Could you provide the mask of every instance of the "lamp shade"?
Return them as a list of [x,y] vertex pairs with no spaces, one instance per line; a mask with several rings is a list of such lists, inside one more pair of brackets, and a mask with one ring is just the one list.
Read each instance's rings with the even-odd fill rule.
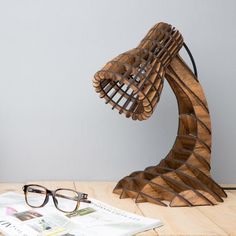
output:
[[113,109],[118,109],[120,114],[124,113],[128,117],[132,117],[132,119],[144,120],[149,118],[152,114],[159,100],[163,86],[165,74],[165,67],[169,64],[171,60],[178,52],[182,46],[183,42],[183,39],[180,33],[169,25],[164,23],[159,23],[152,28],[138,46],[135,48],[118,56],[109,62],[99,71],[95,75],[93,84],[100,97],[105,99],[107,103],[111,104]]

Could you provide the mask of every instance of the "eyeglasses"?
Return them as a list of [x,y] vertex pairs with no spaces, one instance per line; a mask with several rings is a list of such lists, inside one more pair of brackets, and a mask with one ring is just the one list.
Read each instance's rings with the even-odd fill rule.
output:
[[46,188],[43,186],[35,184],[32,184],[28,185],[24,185],[23,188],[26,203],[31,207],[35,208],[39,208],[44,206],[48,203],[50,194],[52,196],[55,207],[59,210],[65,213],[71,213],[76,211],[79,207],[81,202],[91,203],[91,201],[87,199],[88,195],[84,193],[78,192],[74,190],[65,188],[61,188],[54,190],[50,190]]

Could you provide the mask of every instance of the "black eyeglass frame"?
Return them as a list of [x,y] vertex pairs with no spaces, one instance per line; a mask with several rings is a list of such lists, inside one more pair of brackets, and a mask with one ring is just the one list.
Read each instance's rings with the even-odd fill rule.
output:
[[[59,211],[66,213],[72,213],[76,211],[79,208],[80,202],[92,203],[91,202],[89,199],[88,201],[88,194],[81,192],[76,191],[72,189],[66,188],[59,188],[55,190],[50,190],[45,187],[41,185],[35,184],[28,184],[30,185],[25,185],[22,187],[27,205],[28,205],[33,208],[39,208],[43,207],[47,204],[49,200],[49,196],[51,195],[55,206]],[[45,199],[43,203],[39,206],[34,206],[30,204],[29,203],[27,198],[28,188],[32,188],[33,192],[41,194],[45,194]],[[76,201],[77,203],[75,209],[72,211],[65,211],[59,208],[58,205],[58,201],[56,197],[59,197],[64,198],[70,200]],[[56,193],[60,190],[66,190],[71,191],[77,194],[76,198],[69,197]],[[45,190],[45,193],[43,193],[39,190],[37,189],[33,189],[33,187],[39,187]]]

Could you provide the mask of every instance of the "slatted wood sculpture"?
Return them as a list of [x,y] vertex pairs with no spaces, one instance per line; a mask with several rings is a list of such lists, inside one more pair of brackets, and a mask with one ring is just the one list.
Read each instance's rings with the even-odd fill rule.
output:
[[201,86],[196,76],[185,63],[179,54],[179,50],[184,46],[188,49],[181,34],[174,28],[170,25],[165,23],[159,23],[152,28],[137,47],[120,55],[109,62],[101,70],[96,73],[93,82],[96,92],[112,106],[112,109],[118,109],[119,113],[140,121],[148,119],[152,114],[159,100],[165,79],[168,81],[178,101],[179,113],[179,124],[178,133],[174,145],[168,154],[158,165],[149,167],[142,171],[138,171],[134,172],[120,180],[113,191],[118,194],[123,198],[131,197],[136,199],[136,202],[152,202],[163,206],[167,206],[166,201],[170,201],[170,206],[184,206],[213,205],[218,202],[222,202],[226,194],[222,188],[211,178],[210,171],[211,143],[211,128],[209,112],[206,100]]

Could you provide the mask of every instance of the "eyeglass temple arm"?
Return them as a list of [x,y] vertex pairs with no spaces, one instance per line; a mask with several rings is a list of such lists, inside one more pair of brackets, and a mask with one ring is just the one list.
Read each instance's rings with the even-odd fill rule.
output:
[[91,201],[87,199],[88,196],[89,195],[84,193],[78,192],[79,197],[70,197],[59,194],[56,193],[55,195],[56,197],[60,197],[65,199],[69,199],[75,201],[79,201],[89,203],[91,203]]

